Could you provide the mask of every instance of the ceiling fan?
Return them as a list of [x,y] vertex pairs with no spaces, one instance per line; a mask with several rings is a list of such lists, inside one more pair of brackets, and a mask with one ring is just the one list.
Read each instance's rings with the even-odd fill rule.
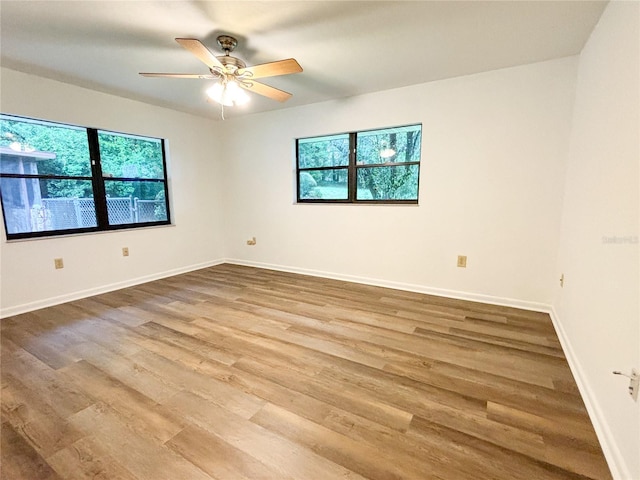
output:
[[159,77],[205,79],[218,80],[215,84],[206,91],[209,98],[224,106],[231,106],[246,103],[249,99],[244,90],[256,93],[281,102],[288,100],[292,94],[256,81],[254,79],[297,73],[303,70],[296,60],[292,58],[249,67],[240,59],[230,55],[237,45],[237,41],[234,37],[227,35],[221,35],[216,38],[220,48],[224,51],[224,55],[216,56],[198,39],[188,38],[175,38],[177,42],[204,63],[209,69],[210,74],[152,73],[141,72],[140,75],[147,77]]

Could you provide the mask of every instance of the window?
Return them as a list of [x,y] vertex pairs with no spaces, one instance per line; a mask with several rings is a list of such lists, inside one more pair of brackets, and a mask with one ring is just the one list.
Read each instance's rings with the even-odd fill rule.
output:
[[0,114],[0,193],[7,239],[25,238],[170,224],[164,142],[160,139],[136,136]]
[[421,148],[421,124],[383,129],[300,139],[296,140],[297,163],[297,201],[301,203],[317,203],[321,202],[344,203],[404,203],[414,204],[418,202],[418,188]]

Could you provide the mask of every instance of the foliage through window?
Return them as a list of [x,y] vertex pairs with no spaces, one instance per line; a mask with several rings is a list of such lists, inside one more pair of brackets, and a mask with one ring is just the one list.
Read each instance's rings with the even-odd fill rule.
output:
[[166,224],[170,223],[168,203],[164,141],[160,139],[129,135],[0,114],[0,190],[5,228],[8,239],[25,238]]
[[297,162],[297,202],[372,203],[417,203],[421,149],[421,125],[414,125],[318,137],[304,138],[296,140]]

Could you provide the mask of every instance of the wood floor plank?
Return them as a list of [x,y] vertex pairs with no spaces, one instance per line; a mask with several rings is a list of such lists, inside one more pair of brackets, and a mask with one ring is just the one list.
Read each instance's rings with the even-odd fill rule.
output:
[[261,376],[281,385],[303,394],[332,405],[340,406],[371,420],[399,431],[404,431],[408,428],[413,414],[402,409],[373,398],[358,396],[359,391],[351,386],[344,384],[337,390],[335,384],[325,381],[299,377],[292,379],[282,365],[268,365],[264,362],[246,359],[241,359],[235,366],[240,369]]
[[448,389],[470,397],[492,401],[546,416],[553,415],[568,418],[574,418],[591,426],[587,420],[587,413],[580,398],[566,393],[481,371],[475,368],[467,368],[440,362],[434,362],[423,366],[418,364],[400,363],[386,364],[383,370],[407,377],[426,384]]
[[232,364],[240,357],[231,350],[209,342],[209,338],[206,331],[191,322],[186,330],[179,326],[173,325],[169,326],[165,323],[157,323],[156,321],[147,323],[138,329],[138,332],[146,334],[148,338],[142,339],[138,343],[143,346],[149,347],[148,339],[155,341],[162,338],[163,343],[170,343],[202,355],[207,358],[228,365]]
[[139,365],[129,357],[119,355],[99,345],[90,342],[86,342],[71,349],[93,366],[127,386],[158,403],[177,393],[177,389],[162,377],[151,372]]
[[484,399],[476,399],[445,389],[422,384],[400,376],[358,365],[327,366],[315,377],[324,380],[329,384],[346,384],[358,389],[361,395],[372,397],[396,406],[401,406],[404,410],[418,414],[440,410],[452,412],[459,410],[475,415],[486,417],[487,404]]
[[543,416],[521,410],[490,401],[487,404],[487,418],[515,427],[542,435],[561,436],[568,438],[579,439],[589,444],[593,447],[597,447],[598,441],[592,428],[581,419],[579,420],[573,417],[562,416],[560,419],[561,414],[554,416]]
[[136,480],[136,477],[105,451],[103,447],[94,438],[84,437],[47,458],[47,462],[64,478],[95,480]]
[[[138,363],[154,373],[167,375],[179,390],[193,392],[206,398],[217,405],[224,406],[242,418],[249,418],[265,404],[261,399],[248,395],[224,382],[219,381],[198,372],[185,370],[178,364],[162,356],[149,352],[140,352],[132,358]],[[165,404],[170,404],[168,400]]]
[[5,480],[37,479],[41,480],[60,480],[61,478],[39,453],[25,440],[24,436],[18,433],[10,423],[3,420],[0,426],[0,434],[1,438],[0,449],[0,479]]
[[11,376],[17,379],[34,393],[35,397],[56,400],[49,403],[52,408],[61,418],[66,418],[70,415],[85,408],[93,403],[92,399],[74,385],[61,381],[57,372],[22,348],[12,352],[5,351],[6,342],[3,336],[2,349],[2,369],[1,373],[3,386]]
[[341,478],[359,480],[365,478],[315,453],[301,444],[291,441],[268,430],[250,421],[237,416],[223,407],[212,403],[206,399],[190,393],[178,393],[171,402],[174,408],[178,408],[185,413],[188,419],[203,429],[211,431],[238,450],[242,451],[286,476],[290,475],[296,478]]
[[[22,349],[35,357],[48,367],[55,369],[63,367],[72,363],[78,359],[64,353],[64,349],[70,344],[66,341],[70,335],[61,336],[56,334],[40,336],[19,328],[7,330],[3,330],[2,336],[23,348]],[[28,319],[26,323],[31,323]],[[78,339],[78,342],[82,341]]]
[[105,403],[98,403],[71,416],[70,421],[75,427],[92,433],[92,437],[101,450],[105,452],[112,458],[116,459],[120,465],[139,479],[173,480],[178,479],[201,480],[211,480],[211,477],[183,457],[152,438],[142,435],[129,427],[128,420]]
[[318,454],[367,478],[374,480],[392,480],[411,479],[420,480],[439,477],[434,474],[425,470],[413,458],[406,456],[402,458],[390,456],[385,450],[362,443],[308,420],[289,411],[271,404],[267,404],[252,417],[251,421],[294,442],[305,446]]
[[544,460],[549,463],[578,474],[598,478],[608,478],[610,474],[606,465],[601,460],[601,450],[599,444],[594,445],[592,441],[585,441],[575,437],[570,433],[564,433],[560,434],[543,434],[545,446]]
[[236,480],[251,480],[255,479],[268,480],[293,480],[293,478],[273,468],[226,442],[216,435],[194,425],[190,425],[168,442],[167,446],[177,452],[207,473],[213,478],[221,480],[231,479]]
[[87,361],[83,360],[60,371],[62,378],[82,389],[94,398],[95,403],[101,402],[106,403],[124,419],[128,426],[143,436],[155,439],[161,444],[173,436],[184,427],[182,419],[178,416],[172,414],[168,410],[140,392],[104,372]]
[[[10,424],[15,431],[19,432],[30,445],[41,455],[45,457],[54,453],[86,435],[81,431],[73,428],[66,419],[60,417],[46,400],[38,396],[36,392],[24,386],[19,380],[5,373],[6,383],[1,392],[2,400],[2,415],[4,420]],[[51,403],[55,403],[54,399]]]
[[450,449],[463,457],[472,465],[477,464],[477,478],[498,478],[528,480],[532,479],[541,480],[584,480],[588,478],[610,478],[610,476],[598,477],[594,471],[589,477],[582,476],[547,462],[543,459],[531,457],[482,439],[475,436],[416,417],[407,433],[408,441],[414,441],[419,445],[428,450],[435,448],[432,442],[437,442],[437,447]]
[[609,480],[610,472],[548,314],[263,269],[224,264],[4,319],[0,324],[2,435],[1,479],[241,480],[256,479],[315,479],[566,480]]

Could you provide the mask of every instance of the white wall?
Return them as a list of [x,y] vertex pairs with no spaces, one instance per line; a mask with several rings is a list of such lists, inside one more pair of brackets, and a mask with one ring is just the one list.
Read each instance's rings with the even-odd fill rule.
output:
[[[217,153],[219,145],[216,122],[2,68],[1,73],[0,110],[5,113],[167,139],[167,150],[171,203],[174,226],[24,241],[6,242],[4,231],[0,243],[1,270],[0,309],[3,316],[138,282],[216,262],[224,257],[221,222],[222,198],[217,187],[221,182],[221,158]],[[54,257],[64,257],[65,269],[54,270]],[[125,246],[130,248],[130,257],[123,258],[120,249]]]
[[[613,370],[630,371],[632,367],[640,368],[640,295],[639,246],[640,73],[640,4],[636,2],[610,2],[581,55],[565,191],[558,271],[565,274],[565,288],[556,288],[555,316],[574,370],[616,478],[640,479],[640,406],[625,392],[629,380],[611,375]],[[610,243],[616,236],[619,243]]]
[[[227,256],[239,262],[313,273],[327,272],[332,276],[535,308],[551,304],[555,279],[565,158],[567,153],[578,58],[574,57],[381,92],[352,98],[239,118],[224,123],[227,164],[225,174],[228,201],[234,206],[226,220]],[[295,205],[294,138],[416,123],[423,123],[420,206]],[[457,254],[468,255],[468,268],[456,268]],[[255,247],[248,247],[245,240],[254,236],[258,239]]]

